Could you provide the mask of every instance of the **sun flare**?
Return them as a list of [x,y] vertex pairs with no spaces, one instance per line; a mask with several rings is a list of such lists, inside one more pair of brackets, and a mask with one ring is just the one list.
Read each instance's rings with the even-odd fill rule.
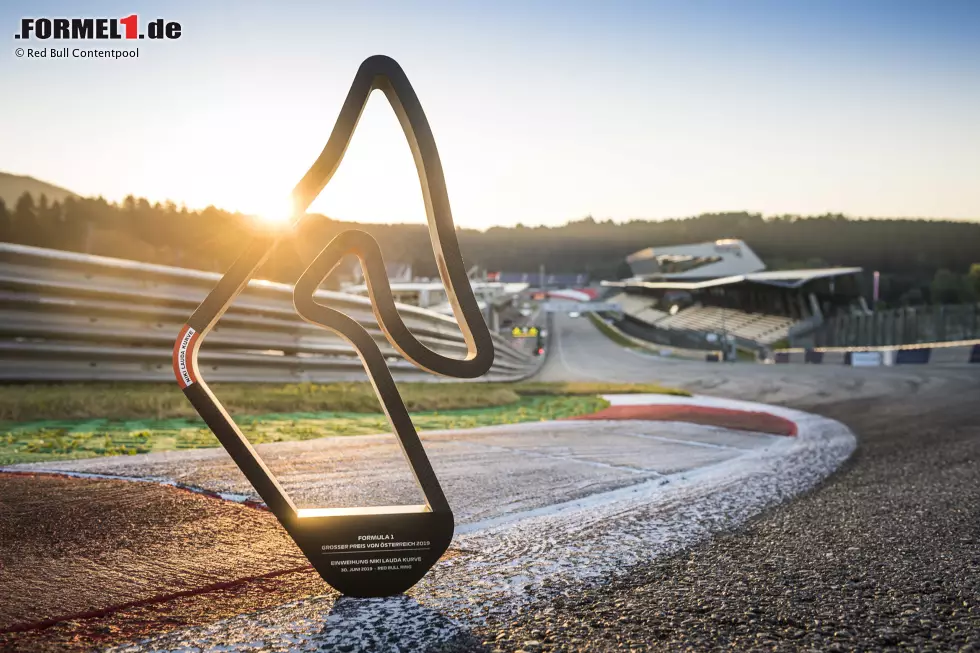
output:
[[254,216],[259,223],[264,226],[278,228],[285,228],[292,224],[298,216],[295,206],[291,198],[287,197],[288,198],[265,202],[258,206]]

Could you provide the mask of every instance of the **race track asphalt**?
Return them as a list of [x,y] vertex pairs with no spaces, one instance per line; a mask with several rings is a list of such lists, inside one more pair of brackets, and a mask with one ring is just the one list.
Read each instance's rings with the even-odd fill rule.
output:
[[[463,531],[467,521],[485,531],[464,534],[458,560],[440,572],[438,566],[409,598],[369,602],[324,597],[283,606],[242,603],[241,616],[183,631],[132,649],[225,646],[230,650],[274,642],[282,650],[301,645],[356,652],[354,642],[369,643],[372,650],[427,650],[435,642],[439,651],[644,650],[980,650],[980,530],[980,410],[980,368],[921,366],[865,369],[836,366],[716,364],[664,359],[623,349],[606,339],[584,318],[559,317],[541,380],[655,381],[705,394],[761,402],[808,411],[842,421],[858,435],[858,450],[835,474],[810,491],[735,524],[712,538],[664,548],[666,555],[628,558],[618,573],[606,573],[614,555],[603,557],[599,535],[585,554],[598,572],[589,576],[550,531],[620,532],[623,537],[678,510],[697,510],[696,496],[681,494],[673,507],[616,513],[615,503],[582,526],[582,519],[485,529],[510,510],[507,499],[468,485],[462,472],[458,483]],[[215,452],[194,454],[178,466],[194,483],[223,490],[248,491]],[[520,608],[510,609],[508,597],[490,592],[494,573],[522,584],[535,560],[544,561],[532,575],[544,586],[521,590]],[[489,460],[502,468],[530,462],[505,456],[514,443],[483,441]],[[172,476],[178,465],[163,458],[145,458],[140,474]],[[621,473],[601,458],[592,472],[614,480]],[[499,488],[524,502],[533,492],[503,483]],[[94,471],[110,473],[117,460],[84,462]],[[310,578],[291,596],[311,596]],[[294,466],[297,489],[309,471]],[[318,496],[332,496],[328,485],[318,485]],[[531,515],[536,507],[527,502],[517,507]],[[482,568],[492,576],[481,580],[472,570]],[[618,459],[612,465],[634,465],[636,461]]]
[[[160,651],[187,646],[249,648],[254,640],[277,650],[317,650],[350,640],[352,631],[367,631],[360,644],[377,642],[376,632],[359,621],[389,609],[394,620],[413,624],[391,632],[401,650],[418,650],[464,634],[488,614],[511,609],[561,584],[575,588],[587,578],[602,578],[625,560],[646,561],[716,531],[820,480],[853,451],[853,436],[840,425],[816,423],[804,414],[775,415],[711,407],[709,425],[656,420],[659,413],[693,419],[696,399],[651,395],[610,396],[614,405],[603,418],[514,425],[422,435],[456,513],[456,538],[446,558],[409,594],[418,604],[383,603],[370,611],[339,599],[327,586],[310,583],[308,566],[269,513],[238,503],[252,491],[221,449],[43,463],[0,474],[0,538],[12,543],[0,552],[0,583],[11,591],[0,599],[0,644],[54,649],[85,640],[108,644],[168,633],[144,647]],[[300,505],[376,505],[402,501],[416,489],[391,436],[348,436],[259,446],[262,454]],[[203,494],[175,488],[167,481],[207,491]],[[723,420],[734,420],[736,430],[719,427]],[[421,640],[412,630],[430,633]]]
[[693,389],[796,407],[843,421],[858,435],[858,450],[848,462],[815,490],[763,513],[740,528],[636,570],[628,577],[524,610],[518,619],[500,620],[478,633],[487,650],[699,650],[781,650],[790,651],[901,650],[980,651],[980,367],[905,366],[900,368],[857,369],[838,366],[732,366],[661,361],[623,350],[615,351],[597,341],[592,325],[565,319],[558,322],[559,339],[543,377],[587,379],[615,375],[622,380],[656,380]]

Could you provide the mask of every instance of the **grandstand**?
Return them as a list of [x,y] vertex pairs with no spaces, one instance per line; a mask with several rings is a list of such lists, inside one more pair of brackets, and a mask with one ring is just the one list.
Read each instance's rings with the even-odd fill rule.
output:
[[603,283],[610,291],[609,301],[621,305],[622,312],[617,321],[627,332],[655,342],[685,346],[716,342],[719,335],[749,348],[768,346],[817,327],[829,318],[844,314],[869,312],[860,291],[859,268],[851,267],[777,271],[768,271],[762,260],[741,240],[728,240],[670,247],[649,247],[626,258],[635,277],[620,281]]
[[655,308],[656,299],[622,293],[610,297],[608,302],[621,304],[624,313],[640,321],[660,329],[680,329],[710,333],[727,333],[744,340],[766,345],[788,338],[790,329],[797,321],[791,318],[710,306],[695,305],[673,314]]

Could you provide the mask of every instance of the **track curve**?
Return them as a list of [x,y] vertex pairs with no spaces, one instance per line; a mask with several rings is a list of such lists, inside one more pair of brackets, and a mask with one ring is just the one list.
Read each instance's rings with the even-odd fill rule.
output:
[[[615,650],[623,647],[684,649],[741,648],[863,648],[907,641],[919,649],[960,647],[976,635],[977,562],[968,545],[977,539],[980,444],[975,408],[966,399],[980,391],[980,370],[962,367],[875,368],[705,363],[665,359],[619,348],[586,320],[559,316],[554,322],[551,351],[537,379],[571,381],[655,381],[709,395],[776,404],[767,410],[800,423],[803,439],[775,446],[751,444],[758,435],[737,435],[754,450],[734,458],[713,455],[742,446],[733,440],[715,449],[717,433],[702,426],[671,423],[668,431],[638,422],[564,422],[423,435],[452,501],[462,507],[454,556],[441,562],[410,596],[361,604],[329,594],[170,633],[125,648],[136,651],[182,648],[364,650]],[[284,466],[282,476],[313,500],[346,496],[358,506],[399,495],[409,486],[383,458],[382,435],[343,439],[269,445],[269,460]],[[60,465],[67,470],[171,479],[212,490],[249,493],[248,486],[219,450],[70,462]],[[670,466],[670,450],[683,439],[709,457],[677,474]],[[823,480],[851,451],[854,436],[836,418],[858,432],[859,454],[828,481]],[[920,613],[928,622],[955,626],[940,637],[921,624]],[[968,593],[937,590],[937,578],[950,585],[962,581]],[[902,597],[886,594],[889,587],[902,587]],[[797,408],[826,415],[833,420],[798,412]],[[888,640],[874,639],[880,627]]]
[[667,358],[623,348],[607,338],[588,319],[556,314],[552,331],[551,351],[536,380],[561,381],[656,382],[705,394],[809,409],[845,400],[916,396],[921,394],[980,391],[980,365],[924,366],[909,365],[893,367],[859,368],[841,365],[763,365],[743,363],[713,363]]
[[980,365],[888,367],[867,369],[824,365],[735,365],[666,360],[620,349],[584,320],[557,319],[552,355],[542,372],[542,379],[593,380],[615,376],[624,381],[656,381],[712,394],[746,398],[801,408],[841,420],[858,435],[858,451],[849,461],[815,491],[778,506],[740,528],[638,570],[634,575],[559,601],[542,602],[525,610],[520,619],[500,619],[480,631],[501,651],[514,651],[536,640],[560,650],[577,647],[597,651],[627,650],[976,650],[980,644],[980,562],[976,554],[980,516]]

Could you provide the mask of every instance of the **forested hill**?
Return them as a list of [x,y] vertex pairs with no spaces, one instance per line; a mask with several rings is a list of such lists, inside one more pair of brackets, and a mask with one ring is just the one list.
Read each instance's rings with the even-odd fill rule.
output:
[[[971,300],[970,265],[980,262],[980,222],[937,220],[855,219],[836,216],[762,218],[758,214],[730,213],[661,221],[601,222],[588,218],[557,227],[521,227],[458,231],[467,266],[477,265],[489,271],[537,271],[541,263],[550,272],[589,272],[595,279],[628,276],[624,256],[643,248],[730,238],[741,238],[765,260],[771,269],[830,265],[858,266],[883,273],[882,295],[890,301],[929,301],[938,275],[944,285],[960,288],[959,301]],[[252,219],[210,207],[198,212],[130,197],[118,206],[101,199],[65,198],[61,203],[23,194],[12,207],[0,203],[0,240],[224,272],[255,227]],[[343,229],[361,228],[378,238],[387,261],[411,263],[416,275],[436,277],[436,269],[425,225],[364,225],[335,221],[323,216],[309,216],[295,237],[287,239],[262,272],[266,278],[292,282],[318,250]],[[958,293],[949,290],[949,301]]]
[[924,220],[854,219],[838,216],[762,218],[759,214],[726,213],[663,221],[599,222],[587,218],[554,228],[495,228],[483,233],[468,235],[462,241],[474,244],[474,251],[493,253],[494,260],[490,268],[521,269],[521,263],[539,260],[555,271],[578,271],[586,268],[613,276],[626,255],[649,246],[685,244],[728,238],[743,239],[772,268],[800,267],[814,265],[856,266],[892,273],[932,274],[943,267],[966,273],[971,264],[980,260],[980,222]]
[[36,197],[44,194],[49,201],[61,201],[70,196],[77,197],[76,193],[32,177],[0,172],[0,200],[10,206],[14,205],[19,197],[26,191]]

